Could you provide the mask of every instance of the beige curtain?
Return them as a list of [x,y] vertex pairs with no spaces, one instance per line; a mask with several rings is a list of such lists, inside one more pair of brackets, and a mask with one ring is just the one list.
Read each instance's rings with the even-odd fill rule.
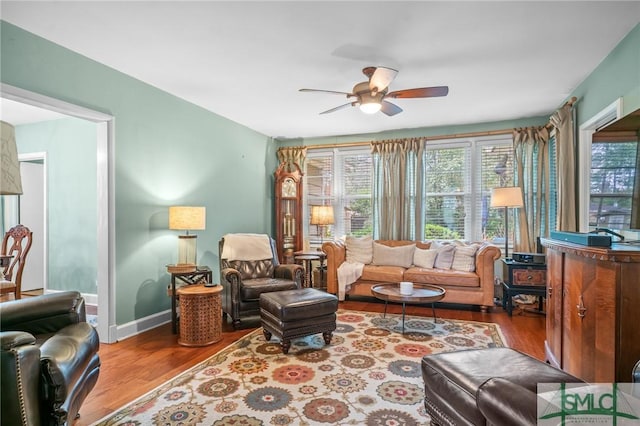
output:
[[424,157],[425,139],[417,138],[389,141],[371,142],[371,150],[374,160],[374,189],[373,202],[374,238],[379,239],[402,240],[422,240],[424,233],[424,202],[423,198],[424,172]]
[[285,169],[289,172],[293,172],[296,168],[292,164],[297,164],[301,170],[304,170],[304,162],[306,158],[307,147],[284,147],[278,149],[277,153],[277,157],[280,163],[278,164],[287,163],[287,168]]
[[566,104],[550,117],[550,123],[555,127],[556,135],[557,167],[557,214],[556,229],[563,231],[577,231],[577,185],[575,173],[576,161],[577,159],[574,132],[573,108],[570,104]]
[[536,252],[537,244],[537,237],[547,237],[549,233],[548,215],[549,211],[549,197],[550,168],[548,150],[549,133],[546,127],[539,128],[513,129],[514,156],[516,161],[517,177],[517,184],[522,190],[525,207],[518,209],[517,224],[514,247],[515,251],[530,252]]

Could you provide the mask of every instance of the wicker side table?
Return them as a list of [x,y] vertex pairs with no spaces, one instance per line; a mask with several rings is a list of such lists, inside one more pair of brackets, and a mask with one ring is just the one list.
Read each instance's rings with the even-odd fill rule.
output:
[[210,287],[200,284],[185,286],[177,290],[180,305],[179,334],[178,344],[186,346],[203,346],[215,343],[222,339],[222,310],[221,301],[222,285]]

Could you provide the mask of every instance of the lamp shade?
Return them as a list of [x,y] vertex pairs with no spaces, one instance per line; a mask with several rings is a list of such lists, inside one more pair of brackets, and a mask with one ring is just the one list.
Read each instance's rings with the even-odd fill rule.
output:
[[523,200],[522,191],[520,187],[499,187],[492,190],[491,198],[490,207],[523,207]]
[[206,207],[180,206],[171,206],[169,209],[169,229],[174,230],[202,230],[206,229]]
[[333,207],[329,205],[330,206],[319,205],[321,206],[311,206],[311,214],[310,225],[329,225],[334,224],[334,216]]
[[0,136],[1,140],[0,145],[0,195],[18,195],[23,194],[20,171],[20,165],[18,159],[17,147],[15,139],[15,133],[14,126],[4,121],[0,121]]

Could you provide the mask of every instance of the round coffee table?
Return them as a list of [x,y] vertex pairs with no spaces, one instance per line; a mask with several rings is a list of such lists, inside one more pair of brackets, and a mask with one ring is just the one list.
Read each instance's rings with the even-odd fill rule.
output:
[[404,333],[405,313],[405,304],[424,304],[431,303],[434,321],[437,322],[434,303],[443,299],[446,293],[445,289],[434,285],[424,284],[413,284],[413,293],[409,295],[400,294],[400,283],[384,283],[372,287],[371,292],[377,298],[385,301],[385,305],[384,316],[386,317],[387,306],[388,302],[402,303],[402,333]]

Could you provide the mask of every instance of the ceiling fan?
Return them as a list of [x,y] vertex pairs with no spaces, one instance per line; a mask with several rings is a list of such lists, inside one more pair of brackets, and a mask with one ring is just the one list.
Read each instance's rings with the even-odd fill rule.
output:
[[406,89],[389,92],[388,87],[397,75],[398,71],[387,67],[366,67],[361,71],[368,77],[368,81],[357,83],[353,88],[351,93],[338,91],[300,88],[299,91],[304,92],[330,93],[344,95],[348,98],[354,98],[347,103],[322,112],[319,114],[325,114],[337,111],[350,106],[359,106],[363,112],[371,114],[380,111],[389,116],[395,115],[403,111],[400,107],[386,100],[390,98],[421,98],[446,96],[448,93],[448,86],[439,86],[420,88]]

